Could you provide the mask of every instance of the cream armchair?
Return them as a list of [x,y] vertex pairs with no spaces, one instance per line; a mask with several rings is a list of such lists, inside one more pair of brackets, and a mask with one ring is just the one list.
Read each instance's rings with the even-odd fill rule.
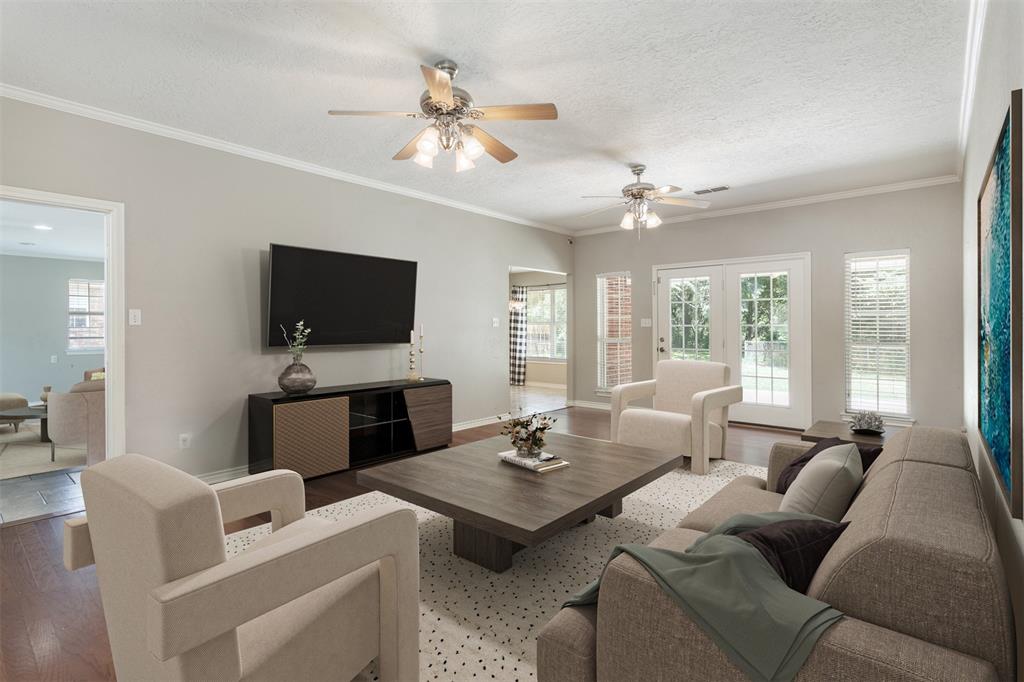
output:
[[47,401],[48,431],[51,447],[51,461],[54,460],[56,446],[74,446],[85,445],[87,454],[86,461],[87,465],[92,465],[105,460],[105,380],[86,380],[71,387],[67,393],[49,392]]
[[[611,441],[659,450],[678,451],[691,457],[691,470],[698,474],[707,474],[710,459],[724,456],[728,421],[728,406],[742,401],[742,386],[729,385],[730,367],[724,363],[681,360],[663,360],[656,364],[655,379],[616,386],[611,392]],[[653,398],[653,409],[629,407],[631,401]]]
[[[373,509],[337,523],[305,515],[302,477],[291,471],[272,471],[211,486],[172,467],[138,455],[124,455],[85,469],[81,477],[87,516],[65,522],[64,561],[70,571],[95,562],[117,677],[121,679],[202,680],[348,680],[377,657],[381,680],[418,680],[418,532],[414,512],[395,506]],[[274,533],[255,542],[230,560],[226,556],[223,523],[270,510]]]

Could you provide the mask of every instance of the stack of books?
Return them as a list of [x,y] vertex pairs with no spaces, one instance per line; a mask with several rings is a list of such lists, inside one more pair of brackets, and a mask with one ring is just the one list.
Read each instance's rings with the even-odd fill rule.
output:
[[514,449],[509,451],[499,452],[498,456],[503,462],[524,468],[535,472],[542,473],[562,468],[569,466],[569,462],[557,456],[551,456],[543,452],[540,458],[520,457]]

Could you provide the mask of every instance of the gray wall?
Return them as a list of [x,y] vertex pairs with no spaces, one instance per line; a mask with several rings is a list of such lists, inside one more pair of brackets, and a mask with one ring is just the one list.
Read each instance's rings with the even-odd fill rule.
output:
[[[7,99],[0,99],[4,160],[0,172],[3,184],[122,202],[126,208],[127,306],[143,310],[143,327],[127,327],[127,447],[194,473],[217,471],[246,463],[246,394],[276,389],[276,377],[288,362],[286,352],[264,350],[261,323],[261,276],[269,242],[418,260],[417,318],[426,327],[425,373],[453,381],[455,421],[487,417],[508,411],[507,364],[507,301],[509,265],[570,272],[572,249],[564,236],[274,165]],[[324,385],[398,378],[404,376],[407,346],[311,350],[304,359]],[[193,433],[192,449],[178,450],[178,433]],[[500,168],[481,168],[474,172],[491,172],[500,180]],[[409,163],[408,173],[428,172]]]
[[923,424],[960,427],[962,416],[962,347],[960,299],[960,189],[956,183],[935,187],[667,225],[644,232],[638,244],[635,233],[622,231],[577,238],[574,272],[576,311],[575,401],[608,401],[596,393],[596,273],[629,270],[633,278],[633,368],[635,381],[652,377],[652,328],[640,328],[640,318],[652,318],[651,267],[655,265],[800,252],[811,252],[813,418],[836,419],[844,409],[843,316],[843,261],[846,252],[907,248],[911,249],[911,412]]
[[962,230],[963,248],[963,370],[964,374],[963,413],[969,439],[978,464],[985,499],[995,526],[1001,555],[1009,576],[1016,617],[1018,680],[1024,680],[1024,521],[1011,518],[1008,507],[999,489],[995,472],[988,457],[980,451],[977,410],[977,203],[978,193],[1008,107],[1010,91],[1024,86],[1024,3],[996,0],[988,4],[977,74],[977,80],[963,173]]
[[[104,266],[102,262],[0,255],[0,392],[20,393],[31,402],[39,401],[42,385],[52,385],[54,390],[65,391],[72,385],[83,380],[83,371],[103,366],[103,354],[67,354],[67,283],[70,278],[104,279]],[[49,362],[52,355],[57,357],[57,364]]]

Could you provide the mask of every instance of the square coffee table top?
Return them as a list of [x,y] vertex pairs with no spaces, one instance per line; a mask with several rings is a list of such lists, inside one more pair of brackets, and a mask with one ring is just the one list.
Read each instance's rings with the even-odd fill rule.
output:
[[432,510],[450,518],[527,546],[532,546],[618,502],[625,496],[684,463],[684,454],[662,452],[566,434],[548,432],[544,450],[570,461],[570,466],[545,473],[536,473],[500,461],[496,453],[511,449],[508,437],[500,436],[373,467],[357,472],[358,483]]

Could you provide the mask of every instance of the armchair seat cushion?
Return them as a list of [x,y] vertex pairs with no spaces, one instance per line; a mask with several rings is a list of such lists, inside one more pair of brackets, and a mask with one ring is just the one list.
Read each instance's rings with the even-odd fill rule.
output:
[[680,522],[679,527],[707,532],[737,513],[757,513],[778,511],[784,495],[765,490],[765,480],[751,476],[740,476],[730,482],[706,502],[688,515]]
[[270,534],[260,538],[244,548],[240,554],[249,553],[278,543],[284,540],[291,538],[315,528],[322,528],[332,523],[320,517],[310,516],[306,516]]
[[690,415],[644,408],[630,408],[623,411],[619,418],[618,439],[620,443],[659,450],[676,451],[689,455],[691,419]]
[[[373,563],[328,584],[240,626],[237,630],[243,680],[351,680],[378,655],[380,611],[380,583],[377,563]],[[273,534],[278,535],[303,522],[298,521]]]

